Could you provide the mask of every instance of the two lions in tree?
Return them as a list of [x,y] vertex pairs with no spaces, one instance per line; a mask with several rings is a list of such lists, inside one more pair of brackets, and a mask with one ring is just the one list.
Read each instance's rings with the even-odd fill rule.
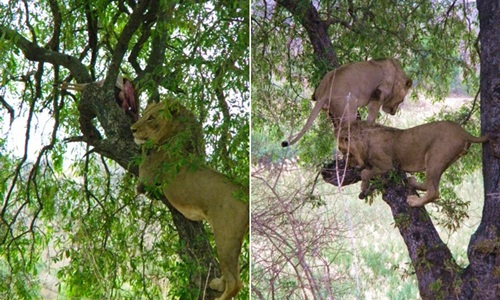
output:
[[167,103],[154,103],[147,106],[141,118],[135,123],[131,127],[136,143],[144,147],[145,155],[139,166],[139,184],[147,189],[159,188],[171,204],[188,219],[196,221],[207,220],[213,231],[222,274],[221,278],[214,279],[209,283],[210,288],[223,292],[219,300],[230,299],[236,295],[242,286],[239,275],[239,257],[243,240],[248,229],[249,217],[249,206],[240,199],[248,199],[248,189],[231,182],[226,176],[211,169],[204,165],[202,130],[201,125],[192,113],[179,103],[174,100]]
[[[442,173],[461,156],[465,154],[471,143],[483,143],[488,141],[488,137],[474,137],[467,133],[457,124],[450,122],[435,122],[404,130],[373,124],[381,107],[384,112],[394,115],[412,85],[412,81],[404,73],[399,63],[393,59],[382,59],[355,63],[343,66],[326,74],[315,91],[312,98],[317,101],[303,129],[294,137],[282,143],[284,147],[295,143],[309,128],[321,109],[326,110],[333,122],[338,140],[339,149],[349,161],[350,165],[364,168],[361,174],[362,181],[360,198],[366,197],[370,191],[369,180],[378,175],[396,168],[409,172],[426,172],[426,179],[424,183],[418,183],[413,176],[408,182],[416,189],[426,191],[422,198],[412,195],[407,197],[407,201],[410,206],[422,206],[439,198],[439,183]],[[368,116],[366,121],[358,121],[357,109],[363,106],[368,106]]]

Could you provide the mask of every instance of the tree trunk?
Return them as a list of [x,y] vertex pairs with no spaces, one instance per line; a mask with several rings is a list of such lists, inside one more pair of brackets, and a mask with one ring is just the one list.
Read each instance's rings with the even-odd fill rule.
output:
[[466,269],[463,276],[465,281],[463,289],[464,295],[471,295],[470,299],[500,299],[500,159],[495,151],[500,143],[498,136],[500,132],[500,7],[499,1],[483,0],[477,0],[477,6],[479,14],[480,28],[479,40],[481,47],[480,89],[481,97],[481,117],[482,133],[490,135],[493,139],[487,144],[483,145],[484,208],[480,225],[472,237],[468,249],[468,255],[470,264]]
[[[457,265],[449,249],[440,238],[425,208],[410,208],[406,202],[408,192],[405,179],[398,182],[390,181],[387,176],[383,176],[384,188],[382,198],[390,207],[396,224],[405,242],[417,276],[420,294],[423,299],[500,299],[500,159],[494,150],[499,148],[497,139],[495,139],[483,145],[483,170],[485,189],[485,202],[481,223],[472,237],[468,250],[470,265],[464,270]],[[481,117],[483,134],[495,136],[500,132],[500,60],[500,5],[498,1],[478,0],[478,6],[480,23],[481,63]],[[288,10],[304,27],[308,33],[319,63],[329,61],[337,57],[330,42],[324,41],[328,36],[325,25],[319,18],[318,12],[310,2],[299,0],[279,0],[278,4]],[[334,173],[327,167],[322,170],[325,181],[337,185],[339,184]],[[343,185],[357,182],[356,170],[347,170],[350,179]],[[405,178],[402,172],[400,177]]]

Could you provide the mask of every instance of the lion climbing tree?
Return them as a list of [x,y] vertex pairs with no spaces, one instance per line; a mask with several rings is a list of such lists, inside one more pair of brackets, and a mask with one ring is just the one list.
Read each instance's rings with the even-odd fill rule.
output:
[[[401,180],[395,182],[387,177],[382,179],[383,185],[383,199],[390,207],[396,224],[406,244],[418,280],[420,294],[423,299],[498,299],[500,292],[500,161],[497,143],[493,142],[483,145],[484,207],[480,224],[472,236],[468,248],[469,265],[464,268],[458,265],[446,244],[442,241],[425,207],[411,208],[406,204],[407,192],[405,175],[401,174]],[[299,0],[278,0],[279,9],[286,9],[304,29],[314,52],[314,63],[319,77],[327,71],[338,66],[336,50],[345,51],[347,47],[340,45],[334,47],[332,42],[339,42],[329,36],[341,37],[340,31],[346,31],[356,39],[366,39],[362,31],[377,28],[387,30],[379,35],[395,40],[404,40],[404,36],[419,36],[410,34],[398,34],[390,29],[390,21],[383,18],[376,18],[379,7],[362,5],[355,1],[348,1],[333,8],[318,7],[307,1]],[[500,6],[497,1],[477,1],[480,29],[479,39],[480,65],[480,84],[481,132],[495,137],[500,131],[500,52]],[[397,55],[398,49],[412,52],[418,46],[418,39],[399,44],[389,40],[394,52],[383,52],[386,56]],[[411,13],[406,16],[406,26],[412,26],[419,9],[431,4],[431,1],[421,1],[411,8]],[[343,185],[359,181],[359,172],[348,169]],[[323,169],[323,174],[328,182],[337,185],[336,179],[328,169]],[[455,1],[443,9],[446,16],[459,7]],[[395,19],[406,10],[399,7],[397,13],[384,15],[393,15]],[[345,12],[345,19],[335,16],[335,10]],[[424,15],[419,22],[424,22],[425,18],[435,18],[431,15]],[[433,63],[432,53],[428,55],[428,63]],[[369,49],[372,45],[366,44],[367,55],[371,56]],[[403,28],[411,33],[412,28]],[[377,20],[386,23],[376,24]],[[421,37],[429,40],[433,37]],[[374,45],[372,51],[378,51]]]

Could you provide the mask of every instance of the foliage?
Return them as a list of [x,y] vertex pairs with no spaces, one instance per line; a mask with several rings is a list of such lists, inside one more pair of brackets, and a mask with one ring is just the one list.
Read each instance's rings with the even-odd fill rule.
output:
[[[133,80],[140,93],[141,102],[158,100],[160,94],[177,99],[196,114],[203,125],[208,164],[248,186],[249,108],[249,9],[247,1],[228,2],[162,1],[106,1],[40,0],[36,1],[10,1],[0,3],[0,115],[2,137],[0,141],[0,193],[2,200],[0,215],[0,279],[7,284],[0,285],[0,298],[39,299],[47,286],[66,297],[101,299],[143,298],[191,298],[193,291],[187,289],[187,283],[197,271],[196,266],[186,264],[178,254],[186,242],[179,239],[166,205],[135,194],[136,179],[132,175],[137,160],[127,156],[127,171],[120,167],[111,156],[88,144],[80,131],[78,103],[82,94],[63,93],[54,85],[66,81],[88,82],[115,76],[118,71]],[[112,138],[110,129],[94,120],[94,126],[107,138]],[[40,274],[53,279],[59,284],[42,282]],[[248,251],[244,249],[242,260],[248,266]],[[246,286],[239,296],[246,299],[249,290]],[[242,278],[248,280],[248,268],[243,267]]]

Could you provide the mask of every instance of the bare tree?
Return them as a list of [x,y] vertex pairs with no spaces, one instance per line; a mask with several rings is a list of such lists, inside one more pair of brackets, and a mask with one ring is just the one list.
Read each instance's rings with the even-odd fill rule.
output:
[[344,221],[337,219],[338,213],[332,211],[332,205],[326,205],[320,197],[314,196],[311,192],[313,188],[307,184],[308,178],[300,175],[303,171],[298,168],[291,170],[285,170],[286,163],[282,162],[271,172],[263,168],[256,167],[252,171],[252,209],[251,220],[252,248],[251,255],[253,268],[252,273],[252,293],[262,299],[287,299],[291,297],[297,297],[303,299],[334,299],[335,283],[347,275],[336,268],[332,258],[345,251],[342,238],[348,234],[348,229]]

